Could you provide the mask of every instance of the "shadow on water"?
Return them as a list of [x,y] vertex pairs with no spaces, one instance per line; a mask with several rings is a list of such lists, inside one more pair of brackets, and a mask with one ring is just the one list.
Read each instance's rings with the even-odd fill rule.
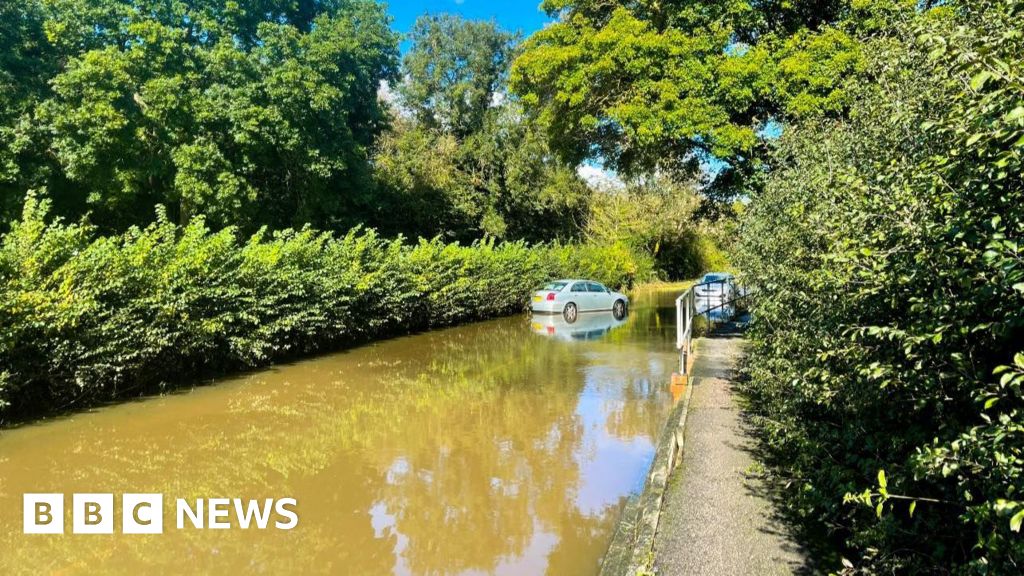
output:
[[[228,379],[189,392],[101,409],[0,432],[0,573],[163,573],[184,565],[197,572],[377,574],[595,574],[624,499],[641,488],[662,425],[672,405],[667,383],[676,362],[671,294],[639,294],[627,319],[594,316],[563,327],[554,319],[513,317],[389,340],[322,357]],[[21,534],[21,494],[31,492],[64,492],[68,533],[72,492],[164,493],[164,535],[120,535],[119,516],[112,536],[28,536]],[[177,529],[174,498],[297,498],[300,523],[294,531]]]

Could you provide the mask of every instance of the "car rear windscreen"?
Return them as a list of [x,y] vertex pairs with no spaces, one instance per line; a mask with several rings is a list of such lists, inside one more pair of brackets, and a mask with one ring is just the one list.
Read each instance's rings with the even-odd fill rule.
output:
[[543,286],[542,290],[559,291],[563,289],[567,284],[566,282],[550,282]]

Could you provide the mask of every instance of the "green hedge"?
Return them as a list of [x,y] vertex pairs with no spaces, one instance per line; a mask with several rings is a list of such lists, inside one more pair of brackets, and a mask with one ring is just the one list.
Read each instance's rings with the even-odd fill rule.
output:
[[77,407],[112,398],[162,389],[201,376],[264,365],[276,359],[301,355],[380,337],[524,311],[529,291],[548,277],[587,276],[618,288],[652,276],[652,262],[621,246],[553,245],[484,241],[465,246],[424,239],[410,245],[401,239],[382,239],[372,231],[356,229],[341,237],[308,229],[257,234],[243,241],[232,228],[211,232],[200,219],[185,227],[175,226],[160,210],[157,221],[145,229],[133,228],[121,236],[97,238],[89,224],[46,223],[48,202],[28,196],[22,221],[15,223],[0,247],[0,419],[18,418]]
[[788,125],[776,144],[765,189],[753,195],[743,226],[738,265],[756,289],[745,392],[752,421],[761,432],[768,462],[784,494],[778,499],[827,550],[816,554],[821,568],[847,574],[1021,574],[1024,562],[1024,181],[1024,0],[949,2],[866,42],[868,64],[864,77],[852,77],[846,87],[853,106],[845,119],[818,118]]

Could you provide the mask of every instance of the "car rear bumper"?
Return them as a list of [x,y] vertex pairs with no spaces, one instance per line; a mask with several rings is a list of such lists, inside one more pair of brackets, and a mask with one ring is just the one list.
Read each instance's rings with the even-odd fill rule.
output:
[[561,302],[541,300],[543,301],[535,301],[531,302],[531,310],[536,313],[543,313],[550,314],[561,313],[564,305]]

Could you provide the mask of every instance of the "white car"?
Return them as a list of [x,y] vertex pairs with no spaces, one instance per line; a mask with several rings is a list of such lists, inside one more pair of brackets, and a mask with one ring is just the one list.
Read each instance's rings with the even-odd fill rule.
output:
[[717,273],[706,273],[694,287],[697,312],[702,313],[713,311],[724,313],[725,309],[736,296],[735,278],[732,274],[719,272]]
[[574,323],[580,313],[611,310],[616,319],[625,318],[629,301],[625,295],[611,290],[597,282],[581,279],[566,279],[549,282],[533,294],[531,308],[534,313],[561,314],[567,323]]
[[723,301],[729,301],[735,296],[735,279],[733,275],[728,273],[707,273],[701,279],[695,287],[695,293],[698,298],[714,298]]

